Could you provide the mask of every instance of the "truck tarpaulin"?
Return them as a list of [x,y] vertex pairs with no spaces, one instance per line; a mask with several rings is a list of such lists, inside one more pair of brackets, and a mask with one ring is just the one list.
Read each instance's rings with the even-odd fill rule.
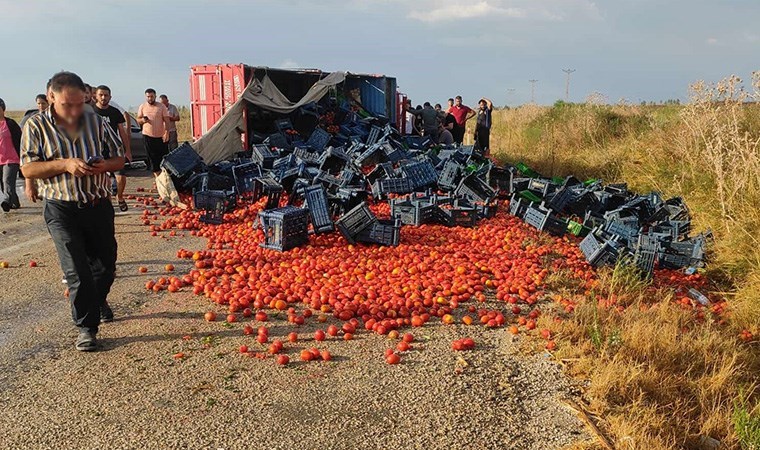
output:
[[343,82],[346,77],[345,72],[332,72],[324,78],[316,82],[298,102],[291,102],[266,75],[261,81],[254,78],[248,85],[242,95],[236,102],[208,132],[192,145],[195,150],[204,160],[207,165],[232,158],[235,154],[241,151],[241,135],[244,131],[240,128],[242,121],[242,116],[247,102],[265,110],[285,114],[292,112],[306,104],[318,101],[327,93],[330,88]]

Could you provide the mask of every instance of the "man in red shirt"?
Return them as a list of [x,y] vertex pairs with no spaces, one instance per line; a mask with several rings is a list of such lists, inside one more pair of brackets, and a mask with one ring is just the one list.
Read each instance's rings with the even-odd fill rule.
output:
[[448,113],[454,116],[456,123],[451,131],[453,136],[454,143],[458,145],[462,144],[465,132],[466,121],[475,116],[475,112],[467,106],[462,104],[462,97],[456,95],[454,105],[449,109]]

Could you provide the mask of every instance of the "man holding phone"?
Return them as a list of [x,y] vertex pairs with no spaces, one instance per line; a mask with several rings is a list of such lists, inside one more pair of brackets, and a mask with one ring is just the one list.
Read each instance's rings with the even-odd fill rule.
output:
[[21,170],[25,177],[37,179],[40,185],[39,195],[44,199],[43,213],[50,234],[55,245],[68,286],[73,320],[80,332],[75,342],[76,349],[82,351],[96,351],[96,336],[101,318],[101,311],[114,280],[117,247],[114,226],[114,211],[110,197],[110,180],[107,172],[118,172],[124,165],[124,150],[121,141],[111,127],[97,114],[85,114],[85,84],[79,76],[70,72],[60,72],[51,77],[49,92],[50,107],[45,111],[29,118],[22,131],[21,148]]
[[146,150],[152,169],[154,177],[159,175],[161,171],[160,165],[164,156],[168,153],[168,148],[167,143],[169,139],[168,129],[167,125],[171,123],[171,117],[168,110],[165,105],[156,101],[156,91],[149,87],[145,92],[146,102],[140,105],[138,111],[137,120],[142,129]]

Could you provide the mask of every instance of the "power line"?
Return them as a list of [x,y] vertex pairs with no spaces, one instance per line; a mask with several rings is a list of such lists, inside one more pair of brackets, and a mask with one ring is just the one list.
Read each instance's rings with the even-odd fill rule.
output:
[[535,83],[539,81],[540,80],[534,79],[529,79],[531,80],[527,80],[531,83],[531,103],[535,103]]
[[576,69],[562,69],[563,72],[566,73],[566,86],[565,99],[568,103],[569,101],[569,93],[570,79],[570,75],[575,72],[576,72]]

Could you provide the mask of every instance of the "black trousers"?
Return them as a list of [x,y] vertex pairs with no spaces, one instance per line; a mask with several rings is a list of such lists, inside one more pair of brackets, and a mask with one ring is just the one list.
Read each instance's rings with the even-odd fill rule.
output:
[[151,165],[151,170],[154,172],[161,172],[161,163],[164,157],[168,153],[168,149],[167,145],[162,138],[156,138],[144,135],[143,136],[147,155]]
[[56,247],[61,267],[68,285],[72,316],[76,326],[96,333],[100,322],[100,310],[113,284],[117,251],[114,223],[114,210],[110,200],[106,199],[93,206],[80,205],[75,202],[64,202],[46,199],[44,206],[44,216],[48,229]]
[[452,130],[451,131],[454,143],[457,144],[462,144],[465,133],[465,127],[463,126],[459,126],[458,124],[454,124],[454,126]]
[[475,148],[481,151],[486,157],[489,153],[490,144],[490,129],[487,128],[477,127],[475,131]]

